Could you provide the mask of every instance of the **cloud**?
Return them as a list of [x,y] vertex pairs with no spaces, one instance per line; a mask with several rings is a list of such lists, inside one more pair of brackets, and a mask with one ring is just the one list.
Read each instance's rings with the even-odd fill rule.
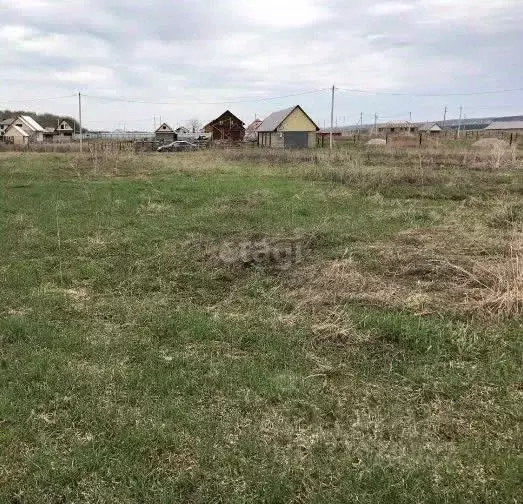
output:
[[[521,87],[523,75],[519,60],[523,3],[518,0],[491,0],[485,3],[472,0],[372,0],[356,4],[340,0],[266,0],[261,4],[236,0],[176,2],[125,0],[79,0],[61,3],[58,12],[55,0],[0,0],[2,19],[0,42],[4,48],[0,86],[1,108],[29,108],[76,114],[76,99],[33,103],[33,97],[55,97],[81,91],[86,95],[84,116],[89,126],[112,128],[123,122],[150,129],[155,115],[176,124],[194,116],[206,121],[229,107],[247,121],[256,114],[261,115],[300,102],[315,120],[323,121],[329,117],[329,91],[317,92],[293,98],[259,101],[263,98],[329,88],[333,83],[342,88],[367,89],[370,94],[339,92],[336,97],[336,115],[342,120],[355,122],[362,111],[369,117],[376,112],[382,117],[412,114],[415,120],[438,119],[445,104],[456,113],[461,104],[472,114],[523,112],[522,92],[479,97],[422,98],[414,96],[371,94],[377,92],[449,93]],[[134,99],[165,104],[149,104],[102,100],[94,97]]]

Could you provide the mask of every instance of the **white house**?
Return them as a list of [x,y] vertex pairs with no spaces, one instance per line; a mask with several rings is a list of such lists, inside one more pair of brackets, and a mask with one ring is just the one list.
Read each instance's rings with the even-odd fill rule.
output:
[[69,123],[65,120],[62,120],[58,126],[55,131],[55,135],[63,137],[72,137],[73,133],[73,129]]
[[44,137],[45,129],[33,119],[31,117],[24,115],[17,118],[6,131],[6,137],[8,130],[14,126],[21,129],[29,135],[29,142],[44,142]]
[[19,123],[16,120],[16,125],[14,121],[7,129],[4,134],[4,141],[16,145],[28,145],[30,136],[23,128],[18,126]]

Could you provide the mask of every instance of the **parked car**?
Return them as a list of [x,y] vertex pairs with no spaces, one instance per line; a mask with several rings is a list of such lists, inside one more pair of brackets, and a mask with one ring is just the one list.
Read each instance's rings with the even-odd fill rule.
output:
[[158,147],[157,152],[170,152],[191,151],[199,149],[198,145],[185,141],[174,141],[174,142]]

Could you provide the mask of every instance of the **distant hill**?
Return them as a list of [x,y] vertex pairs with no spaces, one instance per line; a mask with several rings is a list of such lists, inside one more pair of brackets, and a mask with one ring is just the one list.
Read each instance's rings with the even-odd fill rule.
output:
[[[29,116],[35,120],[43,127],[57,127],[62,120],[66,120],[71,126],[75,131],[79,131],[79,124],[74,118],[66,116],[58,116],[54,114],[50,113],[37,114],[37,113],[28,111],[0,110],[0,121],[6,119],[11,118],[15,118],[21,115],[25,115]],[[83,131],[87,131],[84,127]]]
[[[457,129],[459,124],[461,123],[461,129],[466,130],[474,130],[483,129],[493,122],[500,121],[504,121],[523,120],[523,115],[514,115],[510,116],[495,116],[479,118],[464,118],[460,120],[458,119],[447,119],[444,124],[442,120],[422,122],[412,122],[416,126],[421,126],[427,123],[435,122],[444,127],[444,129],[453,130]],[[342,126],[333,128],[336,131],[357,131],[358,129],[367,130],[374,128],[374,123],[369,124],[363,124],[363,126],[355,125]],[[382,126],[387,123],[378,123],[378,126]],[[323,130],[326,131],[330,131],[328,127]]]

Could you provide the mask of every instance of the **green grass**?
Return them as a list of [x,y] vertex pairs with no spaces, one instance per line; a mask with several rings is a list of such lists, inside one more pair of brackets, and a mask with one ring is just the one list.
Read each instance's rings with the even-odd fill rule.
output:
[[[486,310],[490,290],[442,267],[442,259],[466,267],[507,261],[504,244],[512,243],[522,224],[518,203],[523,185],[521,171],[429,170],[421,176],[407,169],[292,163],[288,166],[251,164],[212,153],[94,159],[48,154],[3,154],[0,165],[0,503],[336,502],[501,503],[522,501],[522,318]],[[291,245],[299,249],[298,261],[281,264],[273,259],[220,261],[219,251],[247,242],[262,243],[274,248]]]

